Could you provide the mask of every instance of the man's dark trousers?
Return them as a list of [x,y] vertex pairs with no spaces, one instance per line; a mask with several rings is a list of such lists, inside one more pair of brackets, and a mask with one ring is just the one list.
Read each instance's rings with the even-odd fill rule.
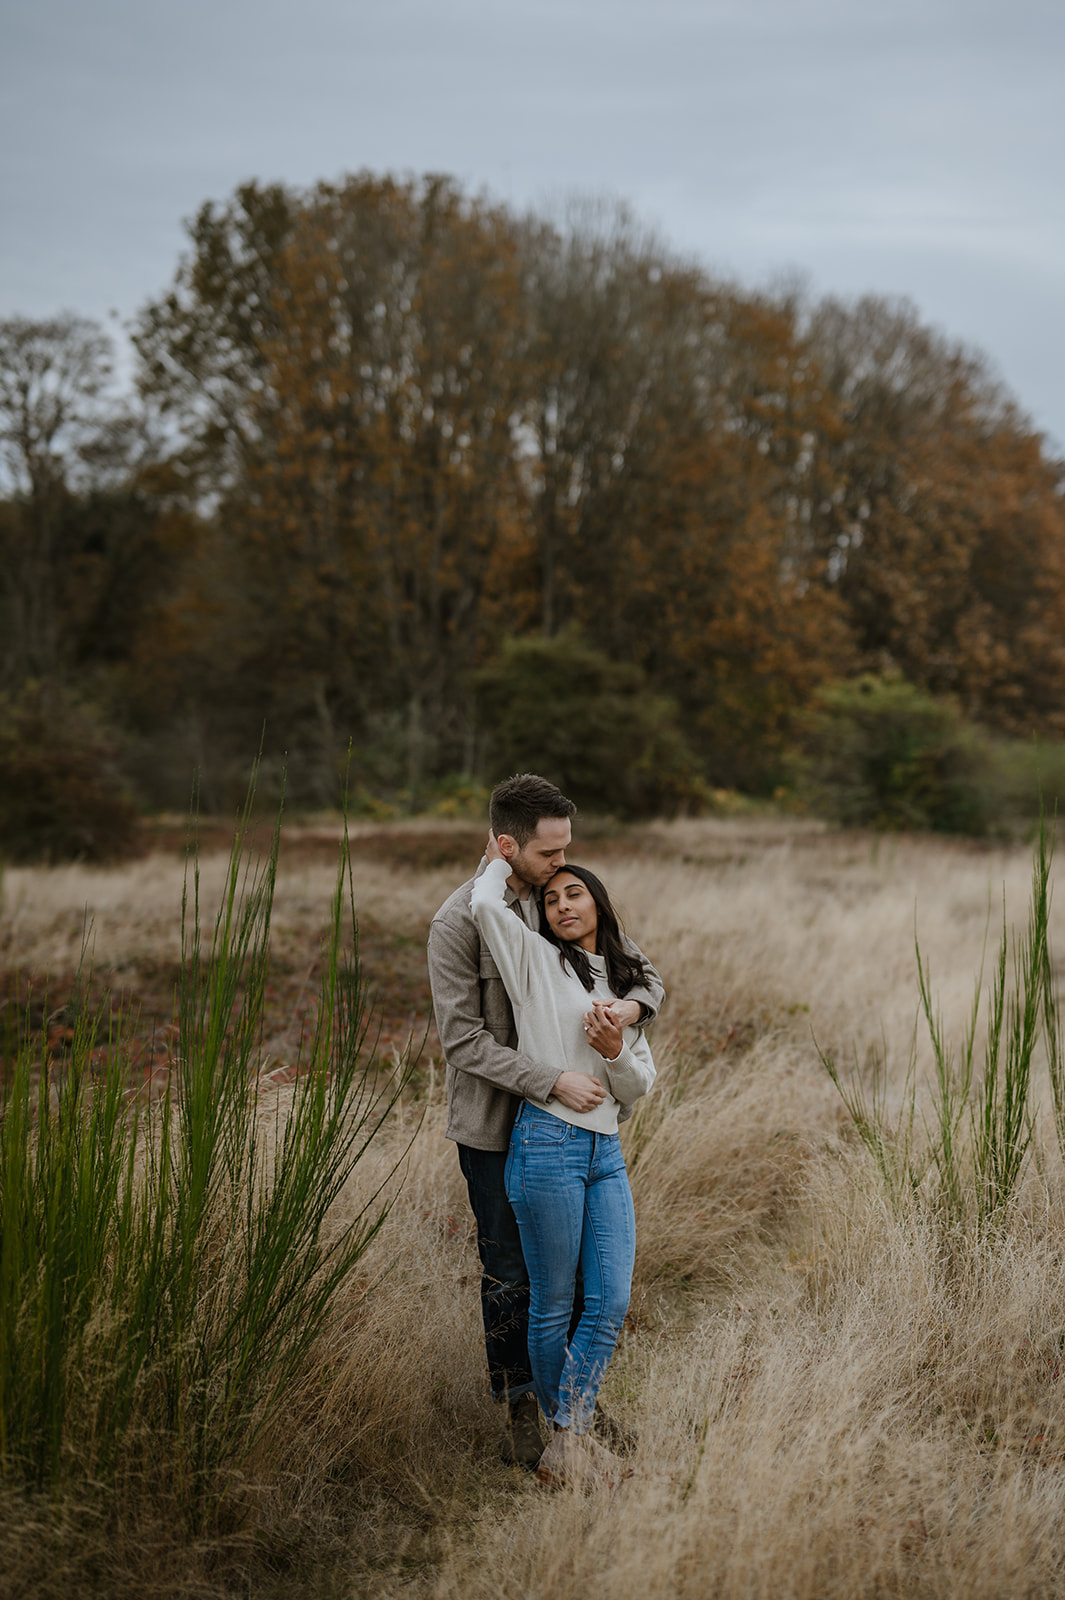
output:
[[527,1345],[530,1288],[516,1220],[506,1195],[504,1175],[508,1152],[486,1151],[459,1144],[458,1153],[476,1223],[478,1251],[482,1267],[481,1300],[492,1397],[511,1402],[534,1390]]

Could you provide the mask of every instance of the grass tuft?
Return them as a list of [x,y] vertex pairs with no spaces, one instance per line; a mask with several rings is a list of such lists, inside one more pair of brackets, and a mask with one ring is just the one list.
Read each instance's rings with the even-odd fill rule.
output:
[[[257,1084],[280,829],[261,860],[246,850],[250,802],[239,824],[210,941],[203,938],[198,860],[190,853],[183,902],[176,1066],[162,1101],[147,1107],[131,1092],[123,1064],[123,1020],[81,1011],[60,1082],[55,1082],[48,1059],[23,1049],[6,1086],[0,1130],[0,1470],[5,1484],[56,1494],[92,1485],[111,1494],[131,1478],[153,1481],[195,1532],[225,1527],[234,1514],[233,1486],[285,1393],[336,1315],[336,1299],[388,1215],[389,1170],[340,1222],[336,1205],[397,1102],[410,1061],[400,1059],[383,1072],[375,1053],[359,960],[349,842],[342,836],[312,1029],[302,1042],[290,1096],[264,1103]],[[99,1076],[93,1066],[105,1035],[110,1070]]]
[[1055,1109],[1055,1130],[1063,1153],[1063,1088],[1060,1011],[1050,945],[1052,842],[1042,822],[1034,855],[1026,931],[1019,940],[1011,937],[1004,906],[1002,931],[987,1000],[982,1073],[974,1072],[974,1057],[983,1000],[983,961],[977,974],[970,1014],[956,1053],[933,996],[930,968],[915,939],[919,1007],[932,1049],[931,1119],[923,1119],[924,1141],[918,1137],[918,1085],[912,1049],[900,1106],[892,1119],[886,1109],[887,1078],[880,1062],[875,1060],[868,1092],[858,1072],[845,1082],[832,1057],[819,1050],[820,1059],[895,1203],[923,1194],[941,1219],[945,1230],[955,1242],[963,1241],[968,1229],[974,1241],[997,1229],[1016,1200],[1034,1148],[1037,1112],[1033,1074],[1037,1045],[1044,1040]]

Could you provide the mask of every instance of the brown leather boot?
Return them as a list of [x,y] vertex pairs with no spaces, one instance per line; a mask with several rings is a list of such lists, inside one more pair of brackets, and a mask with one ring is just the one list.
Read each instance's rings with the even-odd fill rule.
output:
[[528,1393],[508,1405],[508,1430],[500,1445],[500,1455],[505,1464],[519,1466],[532,1472],[537,1469],[544,1447],[540,1431],[538,1406],[534,1394]]

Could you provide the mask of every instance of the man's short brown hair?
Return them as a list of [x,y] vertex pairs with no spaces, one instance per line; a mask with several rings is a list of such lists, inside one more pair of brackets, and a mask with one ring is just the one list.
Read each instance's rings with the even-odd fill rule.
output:
[[535,834],[539,821],[545,818],[570,819],[576,814],[576,806],[553,784],[536,774],[526,773],[513,776],[496,785],[491,794],[489,806],[491,827],[497,838],[503,833],[512,837],[521,850]]

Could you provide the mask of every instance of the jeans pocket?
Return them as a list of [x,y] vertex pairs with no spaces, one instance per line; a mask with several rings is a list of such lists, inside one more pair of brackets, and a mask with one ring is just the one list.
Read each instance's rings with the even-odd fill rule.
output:
[[570,1124],[550,1113],[526,1110],[522,1117],[521,1126],[521,1136],[524,1142],[535,1144],[560,1144],[570,1132]]

